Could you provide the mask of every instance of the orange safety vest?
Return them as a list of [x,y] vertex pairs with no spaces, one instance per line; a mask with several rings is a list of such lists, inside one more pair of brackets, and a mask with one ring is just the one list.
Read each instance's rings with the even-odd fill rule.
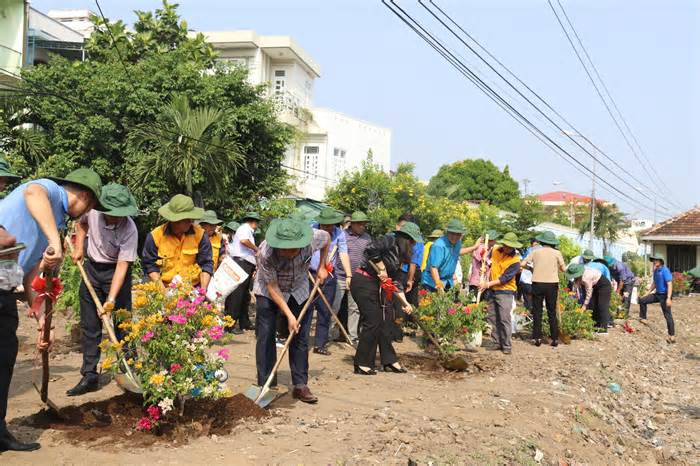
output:
[[[516,254],[512,256],[507,255],[501,252],[501,248],[499,247],[493,249],[491,256],[490,280],[496,280],[512,265],[520,261],[520,257]],[[504,284],[500,284],[492,287],[493,290],[508,291],[517,291],[517,286],[515,278],[514,276],[512,279]]]
[[216,270],[219,264],[219,260],[221,251],[223,244],[223,239],[221,233],[215,233],[210,239],[212,250],[213,269]]
[[158,251],[159,260],[157,262],[160,268],[161,279],[166,285],[178,274],[185,278],[190,278],[195,285],[199,283],[199,272],[195,273],[194,267],[198,268],[196,261],[196,256],[198,252],[199,244],[205,233],[203,229],[197,225],[192,225],[193,233],[184,234],[181,238],[165,232],[168,222],[153,229],[151,234]]

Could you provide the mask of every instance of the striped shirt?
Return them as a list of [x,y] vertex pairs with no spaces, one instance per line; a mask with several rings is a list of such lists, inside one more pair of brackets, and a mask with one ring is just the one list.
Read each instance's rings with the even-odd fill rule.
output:
[[283,258],[278,254],[276,249],[269,246],[266,241],[261,244],[256,255],[257,263],[257,272],[253,289],[254,294],[271,299],[266,286],[270,283],[277,283],[286,302],[292,296],[298,304],[304,303],[309,298],[309,277],[310,261],[314,253],[329,244],[330,236],[327,232],[320,230],[314,230],[311,244],[305,248],[301,248],[299,254],[291,260]]
[[[366,249],[372,242],[370,235],[365,232],[360,235],[357,235],[349,228],[345,230],[345,234],[347,245],[347,251],[350,259],[351,271],[353,272],[362,265],[364,258],[364,253]],[[344,269],[340,267],[337,273],[340,280],[346,278]]]

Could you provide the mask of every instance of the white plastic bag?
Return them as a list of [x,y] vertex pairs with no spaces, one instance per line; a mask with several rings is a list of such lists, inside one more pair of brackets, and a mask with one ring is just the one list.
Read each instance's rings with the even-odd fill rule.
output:
[[248,274],[229,256],[226,256],[212,278],[207,289],[207,297],[212,303],[218,298],[224,299],[229,295],[242,283],[248,278]]
[[638,301],[638,287],[636,286],[634,286],[632,290],[631,296],[630,299],[630,303],[635,305],[639,304]]

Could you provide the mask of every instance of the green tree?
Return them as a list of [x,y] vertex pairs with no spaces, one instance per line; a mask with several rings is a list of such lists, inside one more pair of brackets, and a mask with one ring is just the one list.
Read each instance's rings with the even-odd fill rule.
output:
[[485,201],[503,208],[513,208],[513,202],[517,203],[520,198],[518,183],[511,177],[507,165],[502,172],[491,161],[480,159],[466,159],[447,165],[443,165],[435,176],[431,178],[428,188],[428,193],[433,196],[440,196],[459,201]]
[[505,222],[509,230],[517,234],[520,240],[528,244],[532,235],[531,228],[541,223],[545,218],[545,212],[542,203],[538,200],[536,196],[526,196],[519,204],[514,216],[506,218]]
[[[613,204],[600,204],[595,208],[594,221],[594,234],[603,241],[603,250],[604,254],[608,254],[608,249],[610,245],[620,238],[621,233],[629,226],[629,222],[625,219],[625,215]],[[584,221],[580,227],[579,232],[582,236],[590,231],[590,218],[586,221]]]
[[176,96],[164,107],[162,115],[158,119],[159,125],[141,125],[129,133],[127,144],[127,154],[133,161],[131,173],[136,184],[145,184],[154,174],[166,180],[170,186],[176,186],[192,197],[195,187],[208,190],[213,198],[224,199],[227,193],[230,177],[234,176],[241,165],[243,157],[234,141],[223,140],[214,133],[215,125],[223,119],[224,114],[221,110],[209,107],[191,108],[188,99],[183,96]]
[[575,257],[582,253],[582,248],[566,236],[560,235],[558,238],[560,242],[559,249],[563,256],[566,264],[567,264]]

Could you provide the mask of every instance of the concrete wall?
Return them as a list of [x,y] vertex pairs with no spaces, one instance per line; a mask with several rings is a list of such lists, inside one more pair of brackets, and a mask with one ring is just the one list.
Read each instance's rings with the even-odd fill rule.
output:
[[20,73],[23,62],[25,21],[25,6],[23,0],[0,0],[0,67],[7,70],[11,73],[17,75]]

